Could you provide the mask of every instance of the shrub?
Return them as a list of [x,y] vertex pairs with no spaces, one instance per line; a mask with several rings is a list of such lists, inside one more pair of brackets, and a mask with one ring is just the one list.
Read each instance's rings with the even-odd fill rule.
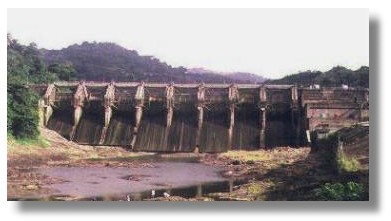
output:
[[349,158],[342,152],[338,154],[338,161],[337,159],[339,171],[344,172],[355,172],[359,170],[361,165],[357,159],[353,157],[354,158]]
[[39,134],[38,126],[39,124],[39,118],[37,109],[38,103],[38,98],[36,94],[28,88],[24,86],[15,84],[8,84],[7,87],[8,98],[7,101],[8,106],[7,109],[7,129],[17,138],[36,138]]
[[318,200],[329,201],[354,201],[369,200],[368,189],[364,184],[352,182],[349,182],[345,184],[337,183],[333,184],[327,183],[320,188],[314,190],[316,199]]
[[262,188],[259,184],[255,183],[250,183],[249,185],[248,183],[247,191],[250,196],[256,196],[260,194],[262,190]]

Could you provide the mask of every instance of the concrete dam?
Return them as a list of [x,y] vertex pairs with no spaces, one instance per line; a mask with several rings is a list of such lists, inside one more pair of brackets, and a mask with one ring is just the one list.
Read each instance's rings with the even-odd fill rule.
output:
[[95,82],[59,82],[51,85],[30,85],[41,97],[39,104],[41,124],[57,132],[66,138],[80,144],[115,146],[125,146],[137,151],[186,152],[223,152],[229,150],[255,150],[261,148],[272,148],[278,146],[298,146],[307,145],[310,140],[309,134],[314,131],[325,133],[362,121],[368,121],[369,89],[335,88],[299,88],[294,85],[219,84],[175,84],[128,82],[99,83]]

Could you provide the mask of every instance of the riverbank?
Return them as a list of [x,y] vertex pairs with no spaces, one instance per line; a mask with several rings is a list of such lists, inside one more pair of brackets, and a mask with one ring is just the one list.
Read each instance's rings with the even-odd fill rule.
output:
[[[53,131],[42,129],[42,136],[47,139],[49,145],[22,145],[12,141],[8,143],[8,184],[8,200],[152,200],[177,201],[241,200],[245,201],[260,200],[316,200],[313,191],[326,183],[353,181],[361,182],[366,173],[361,171],[356,172],[356,178],[342,176],[332,166],[332,159],[323,152],[311,153],[309,147],[296,148],[280,147],[269,150],[245,151],[230,151],[225,153],[207,154],[184,153],[162,154],[131,152],[125,149],[117,147],[102,147],[82,146],[66,140]],[[116,188],[116,184],[123,189],[120,195],[107,195],[99,194],[99,190],[106,187]],[[141,192],[137,195],[125,194],[129,185]],[[149,197],[152,188],[161,195]],[[175,174],[181,177],[189,178],[185,180],[176,179]],[[168,192],[170,196],[163,197],[163,192]],[[190,189],[195,194],[189,194]],[[212,187],[207,183],[212,182]],[[114,181],[105,180],[109,178]]]
[[67,140],[55,132],[41,127],[42,142],[22,142],[12,139],[8,139],[7,148],[7,190],[9,199],[39,199],[47,197],[53,194],[53,190],[44,187],[54,183],[66,182],[67,181],[52,177],[37,172],[38,169],[43,168],[66,167],[116,167],[120,166],[133,167],[149,166],[138,160],[129,160],[134,158],[150,156],[154,154],[150,153],[138,153],[130,152],[125,149],[117,147],[98,147],[79,145],[73,142]]

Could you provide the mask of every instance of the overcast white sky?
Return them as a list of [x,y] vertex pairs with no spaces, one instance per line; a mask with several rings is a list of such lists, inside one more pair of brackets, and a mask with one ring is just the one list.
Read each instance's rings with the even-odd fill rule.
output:
[[232,9],[8,9],[8,31],[22,43],[27,44],[31,42],[37,43],[39,47],[50,49],[59,49],[75,43],[80,43],[84,41],[107,41],[117,43],[127,48],[136,50],[142,55],[152,55],[174,66],[201,67],[217,71],[240,71],[256,73],[269,78],[275,78],[305,70],[318,70],[325,71],[337,65],[342,65],[352,69],[369,64],[369,27],[368,9]]

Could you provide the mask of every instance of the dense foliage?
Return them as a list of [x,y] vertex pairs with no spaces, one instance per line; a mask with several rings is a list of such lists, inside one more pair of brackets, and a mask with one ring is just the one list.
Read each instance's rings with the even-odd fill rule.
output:
[[41,57],[41,53],[35,44],[33,43],[27,46],[21,45],[9,35],[7,37],[7,129],[8,133],[18,138],[35,138],[39,133],[38,129],[39,119],[37,110],[38,102],[38,96],[26,85],[33,83],[46,83],[61,79],[66,80],[72,77],[72,65],[62,65],[52,66],[48,69]]
[[38,128],[38,124],[39,118],[38,117],[37,106],[38,98],[35,93],[25,86],[18,84],[8,84],[7,87],[8,96],[7,99],[7,128],[9,133],[18,138],[36,138],[39,133]]
[[287,76],[277,80],[271,80],[267,83],[274,84],[296,84],[300,86],[306,87],[314,84],[318,84],[325,87],[339,87],[343,84],[347,85],[351,87],[358,87],[369,88],[369,67],[364,66],[354,71],[341,66],[337,66],[328,71],[324,72],[316,71],[307,71]]
[[48,71],[51,73],[56,73],[59,79],[59,80],[68,81],[72,81],[77,79],[76,75],[76,71],[74,68],[72,63],[68,62],[63,62],[65,63],[54,63],[49,65],[48,67]]
[[118,81],[127,81],[144,80],[153,77],[159,78],[155,80],[165,80],[170,79],[169,76],[183,75],[185,68],[173,68],[165,63],[162,63],[157,59],[151,56],[140,56],[135,50],[128,50],[113,43],[93,43],[83,42],[81,45],[75,44],[60,50],[42,50],[43,57],[50,66],[54,63],[69,62],[75,65],[76,75],[80,78],[88,80],[103,81],[117,80]]

